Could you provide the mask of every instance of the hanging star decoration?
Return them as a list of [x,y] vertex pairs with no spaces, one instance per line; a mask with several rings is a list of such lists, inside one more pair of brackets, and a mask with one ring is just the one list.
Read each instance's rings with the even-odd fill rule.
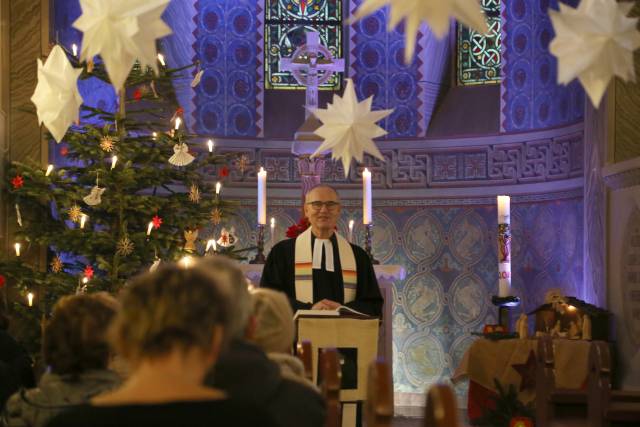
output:
[[635,2],[617,2],[613,0],[582,0],[576,9],[559,2],[559,11],[550,10],[549,13],[556,35],[549,46],[549,50],[558,60],[558,82],[566,85],[577,76],[594,106],[598,107],[610,80],[615,76],[628,80],[635,81],[633,52],[640,46],[640,32],[636,29],[638,18],[627,17]]
[[11,183],[14,189],[15,190],[20,189],[24,184],[24,178],[20,175],[16,175],[15,177],[11,179]]
[[101,138],[100,143],[100,148],[104,151],[108,153],[112,152],[116,143],[119,139],[116,137],[110,135],[106,135]]
[[519,390],[521,392],[528,389],[535,389],[536,381],[536,361],[534,352],[531,350],[525,363],[511,365],[514,370],[516,370],[521,377],[521,382]]
[[365,152],[383,161],[383,157],[373,140],[388,133],[375,123],[391,114],[392,110],[386,110],[372,111],[371,108],[373,96],[359,103],[352,79],[347,79],[347,84],[342,98],[335,95],[332,103],[327,105],[327,109],[317,109],[313,112],[323,125],[314,132],[325,140],[313,154],[312,158],[330,149],[333,160],[341,159],[344,168],[345,176],[348,176],[351,161],[353,157],[361,163]]
[[200,192],[199,188],[196,184],[192,184],[190,187],[189,196],[188,194],[189,199],[192,203],[196,204],[200,202]]
[[219,208],[215,207],[211,212],[210,218],[212,223],[215,225],[221,224],[220,223],[222,219],[222,212]]
[[83,69],[74,69],[61,46],[56,45],[52,50],[45,63],[38,59],[38,82],[31,100],[36,107],[39,124],[44,124],[57,142],[61,141],[70,125],[79,120],[79,110],[83,100],[78,90],[77,80]]
[[50,265],[52,272],[57,273],[61,272],[63,270],[64,266],[63,262],[61,260],[58,256],[55,256],[52,260],[50,264]]
[[152,219],[153,228],[158,230],[163,222],[162,218],[157,215],[155,215]]
[[242,175],[247,170],[248,162],[249,164],[249,159],[246,155],[242,154],[239,158],[237,162],[237,167],[239,171],[240,171]]
[[91,265],[87,265],[83,271],[84,277],[90,280],[92,279],[94,275],[94,271]]
[[130,240],[128,236],[125,236],[117,243],[116,248],[116,253],[121,256],[127,256],[131,254],[134,250],[135,246],[133,242]]
[[75,28],[83,32],[83,43],[80,59],[89,60],[99,53],[104,61],[108,75],[116,90],[120,90],[136,60],[140,61],[141,67],[149,66],[158,74],[156,39],[172,34],[171,29],[162,21],[161,16],[165,10],[170,0],[79,0],[83,14],[72,24]]
[[367,16],[386,6],[390,6],[390,14],[388,24],[388,32],[392,31],[403,19],[405,23],[405,62],[410,63],[415,51],[417,36],[421,22],[426,22],[436,37],[441,38],[448,34],[451,17],[457,19],[460,23],[477,31],[482,34],[486,33],[487,26],[481,9],[478,0],[366,0],[356,11],[354,18],[358,20]]
[[76,223],[80,222],[80,217],[81,219],[82,212],[81,208],[77,205],[74,204],[71,208],[69,208],[68,214],[71,221]]

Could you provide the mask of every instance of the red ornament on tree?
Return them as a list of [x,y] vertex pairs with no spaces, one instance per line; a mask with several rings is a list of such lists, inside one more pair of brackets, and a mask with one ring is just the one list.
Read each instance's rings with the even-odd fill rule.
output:
[[94,275],[94,271],[92,267],[93,266],[87,265],[84,270],[84,276],[89,280],[91,280],[92,279]]
[[159,229],[161,225],[163,222],[162,218],[157,215],[155,215],[152,219],[152,221],[154,229]]
[[225,178],[229,176],[229,169],[227,166],[223,166],[219,171],[218,174],[220,178]]
[[142,98],[142,90],[141,92],[140,88],[136,88],[134,92],[133,91],[133,96],[136,101],[140,101]]
[[6,282],[6,278],[2,275],[0,275],[0,289],[4,287]]
[[69,147],[64,146],[60,148],[60,154],[63,156],[67,156],[69,151],[68,148]]
[[22,176],[20,175],[16,175],[11,181],[11,183],[14,189],[18,189],[22,187],[24,184],[24,180]]

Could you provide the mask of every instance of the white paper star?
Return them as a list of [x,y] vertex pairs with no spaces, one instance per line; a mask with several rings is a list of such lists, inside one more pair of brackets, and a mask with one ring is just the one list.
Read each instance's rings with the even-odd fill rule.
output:
[[415,49],[417,35],[421,21],[425,21],[429,26],[436,37],[441,38],[448,33],[450,22],[450,17],[454,17],[463,24],[474,29],[482,34],[487,33],[487,25],[478,0],[366,0],[355,13],[355,18],[360,19],[390,4],[390,16],[388,24],[388,31],[392,31],[404,18],[405,22],[405,35],[406,39],[405,58],[406,63],[411,62]]
[[625,80],[635,81],[633,51],[640,47],[640,34],[636,28],[638,18],[627,18],[634,2],[618,3],[614,0],[582,0],[576,10],[561,3],[558,11],[549,10],[549,14],[556,34],[549,47],[550,51],[558,60],[558,83],[566,84],[578,77],[594,106],[598,106],[611,78],[617,76]]
[[171,29],[162,21],[161,16],[170,0],[79,0],[83,13],[74,23],[74,27],[84,32],[81,59],[89,60],[100,53],[114,87],[118,90],[122,87],[136,59],[140,61],[142,66],[149,66],[157,72],[157,62],[156,39],[171,34]]
[[36,106],[39,123],[45,125],[58,143],[62,140],[67,130],[71,124],[79,119],[79,109],[83,101],[77,87],[77,79],[83,70],[73,68],[62,48],[56,45],[52,50],[45,63],[38,59],[38,82],[31,100]]
[[323,138],[323,142],[317,150],[313,153],[312,157],[316,156],[327,150],[331,150],[333,159],[341,159],[344,167],[345,176],[348,175],[351,159],[354,158],[361,163],[365,152],[383,161],[383,157],[373,139],[387,134],[387,132],[375,123],[392,113],[393,109],[387,110],[371,111],[373,95],[362,102],[358,102],[352,79],[346,79],[347,83],[343,96],[334,95],[333,103],[328,104],[326,109],[317,109],[312,112],[324,124],[313,133]]

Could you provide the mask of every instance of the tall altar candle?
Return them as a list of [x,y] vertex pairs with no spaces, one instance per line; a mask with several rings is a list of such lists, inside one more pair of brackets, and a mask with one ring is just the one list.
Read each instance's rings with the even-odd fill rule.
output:
[[366,167],[362,173],[363,181],[363,224],[367,225],[372,223],[372,200],[371,177],[371,173]]
[[498,295],[501,297],[511,296],[511,261],[510,257],[511,247],[510,218],[510,196],[497,196],[498,220],[498,245],[499,289]]
[[267,173],[262,166],[258,174],[257,202],[258,224],[262,225],[266,225],[267,221],[266,208],[267,205],[266,200],[266,193]]

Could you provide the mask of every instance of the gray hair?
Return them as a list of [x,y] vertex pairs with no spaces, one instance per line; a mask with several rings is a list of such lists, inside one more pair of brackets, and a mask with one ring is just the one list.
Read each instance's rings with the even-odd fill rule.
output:
[[228,309],[231,314],[225,329],[226,336],[231,339],[243,339],[250,318],[252,307],[252,301],[248,289],[248,284],[244,274],[234,262],[223,256],[206,256],[197,262],[194,268],[203,272],[211,276],[213,280],[219,282],[222,289],[227,295],[229,303]]
[[305,203],[308,199],[308,197],[314,190],[324,188],[331,190],[335,194],[338,201],[340,201],[340,197],[338,191],[333,187],[327,184],[318,184],[310,189],[305,195]]

